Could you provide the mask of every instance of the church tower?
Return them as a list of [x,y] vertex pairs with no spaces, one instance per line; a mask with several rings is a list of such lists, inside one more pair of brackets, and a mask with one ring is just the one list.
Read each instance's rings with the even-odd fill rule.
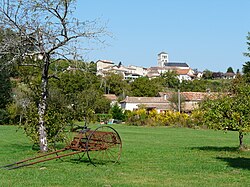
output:
[[168,54],[164,52],[162,52],[158,54],[158,60],[157,58],[158,62],[158,66],[160,67],[164,67],[166,63],[170,62],[169,61]]

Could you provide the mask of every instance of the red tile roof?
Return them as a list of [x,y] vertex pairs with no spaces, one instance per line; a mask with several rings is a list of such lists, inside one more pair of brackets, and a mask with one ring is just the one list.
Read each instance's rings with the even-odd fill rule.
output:
[[117,100],[117,96],[114,94],[104,94],[104,98],[105,97],[110,100],[113,101]]
[[[209,92],[211,93],[207,92],[181,92],[180,94],[185,97],[185,100],[188,101],[200,101],[205,99],[206,98],[214,98],[218,96],[220,94],[216,92]],[[177,94],[177,92],[159,92],[159,96],[164,97],[162,96],[166,95],[168,99],[169,98],[174,94]]]
[[121,103],[125,102],[128,103],[166,103],[170,102],[168,100],[164,100],[164,98],[162,97],[128,97],[128,95],[123,101],[122,99]]
[[181,75],[187,75],[188,74],[190,70],[188,69],[175,69],[174,72],[175,70],[176,74]]

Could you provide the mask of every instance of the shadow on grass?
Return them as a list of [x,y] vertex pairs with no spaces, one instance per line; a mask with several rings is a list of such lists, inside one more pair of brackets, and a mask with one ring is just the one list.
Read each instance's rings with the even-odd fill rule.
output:
[[194,150],[198,150],[207,151],[211,151],[216,152],[214,151],[219,152],[223,151],[232,152],[239,152],[239,147],[225,147],[209,146],[205,146],[201,147],[194,147],[190,149]]
[[238,158],[222,157],[217,157],[216,159],[222,160],[223,161],[227,163],[228,165],[229,166],[235,168],[241,169],[245,169],[250,170],[250,158],[244,158],[238,157]]
[[69,162],[79,164],[77,163],[82,163],[90,165],[98,166],[98,165],[102,166],[100,165],[116,164],[120,164],[120,162],[113,163],[115,162],[113,161],[108,161],[98,160],[94,160],[93,163],[87,158],[82,158],[84,159],[69,159],[71,160],[67,162]]
[[12,143],[10,144],[9,144],[3,147],[0,147],[0,150],[6,152],[4,153],[12,154],[18,152],[23,152],[27,151],[32,150],[32,146],[30,145],[25,145]]

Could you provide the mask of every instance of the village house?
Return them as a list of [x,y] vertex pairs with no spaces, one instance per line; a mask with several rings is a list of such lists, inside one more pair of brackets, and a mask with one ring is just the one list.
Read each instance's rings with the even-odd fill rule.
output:
[[110,101],[110,106],[115,106],[113,105],[118,104],[118,99],[116,95],[114,94],[104,94],[103,96]]
[[[180,97],[184,99],[184,101],[182,104],[182,111],[188,113],[192,111],[197,108],[199,103],[205,99],[213,99],[215,98],[220,94],[216,92],[180,92]],[[171,98],[173,94],[178,94],[175,92],[159,92],[158,95],[159,97],[163,97],[167,99],[169,99]]]
[[[173,94],[178,94],[175,92],[159,92],[157,97],[130,97],[128,96],[123,100],[120,103],[122,109],[131,111],[136,110],[141,106],[142,106],[148,110],[156,109],[158,113],[163,112],[169,110],[177,110],[173,108],[173,104],[171,100]],[[185,99],[184,100],[181,104],[181,112],[191,113],[189,112],[191,112],[198,107],[199,102],[207,98],[211,98],[212,99],[218,96],[218,93],[200,92],[180,92],[180,96]]]
[[112,61],[106,60],[98,60],[96,63],[97,69],[97,73],[95,74],[99,75],[104,76],[104,70],[115,65],[114,64]]
[[236,74],[232,72],[228,72],[224,74],[224,79],[234,79],[236,76]]
[[145,75],[145,68],[137,66],[127,66],[127,67],[121,64],[121,62],[117,65],[115,65],[112,61],[100,60],[99,60],[96,62],[97,66],[97,75],[105,76],[106,74],[111,72],[113,73],[122,75],[125,80],[131,80],[133,81],[135,79]]
[[125,99],[120,102],[121,107],[123,110],[127,110],[132,111],[137,109],[141,106],[145,107],[148,110],[156,109],[159,113],[160,112],[167,110],[170,110],[170,102],[162,97],[131,97],[127,96]]

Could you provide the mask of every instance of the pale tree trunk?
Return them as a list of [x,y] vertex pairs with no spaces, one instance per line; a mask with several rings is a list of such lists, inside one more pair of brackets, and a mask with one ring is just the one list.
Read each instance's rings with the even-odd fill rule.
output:
[[46,129],[45,120],[44,121],[45,114],[47,107],[48,89],[48,77],[49,59],[49,55],[46,55],[43,59],[44,61],[42,73],[42,77],[41,88],[42,89],[41,98],[38,108],[39,122],[38,126],[39,132],[39,139],[40,151],[43,152],[49,151],[48,150],[48,146]]

